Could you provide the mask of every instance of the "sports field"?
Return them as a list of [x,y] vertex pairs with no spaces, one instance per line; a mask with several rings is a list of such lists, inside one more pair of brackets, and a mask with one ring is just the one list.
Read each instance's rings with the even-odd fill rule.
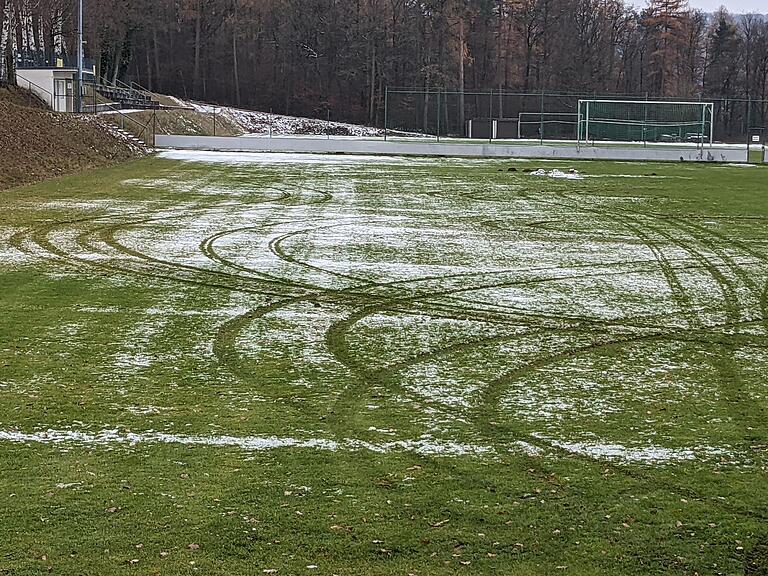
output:
[[577,163],[167,152],[160,157],[1,193],[0,203],[0,574],[436,575],[441,574],[765,574],[768,569],[768,167],[631,163]]

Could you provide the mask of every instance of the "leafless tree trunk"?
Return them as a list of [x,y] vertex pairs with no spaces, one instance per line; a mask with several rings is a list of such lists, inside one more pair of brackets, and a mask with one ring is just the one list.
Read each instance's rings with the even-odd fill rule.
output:
[[154,62],[155,75],[158,90],[162,89],[162,78],[160,70],[160,52],[158,44],[158,40],[157,27],[153,21],[152,28],[152,39]]
[[463,136],[465,128],[465,67],[466,45],[464,22],[463,14],[459,14],[459,47],[458,70],[458,80],[459,104],[458,104],[460,132]]
[[11,68],[13,63],[8,61],[7,43],[10,44],[10,34],[6,34],[6,9],[7,5],[6,0],[0,0],[0,66],[3,66],[0,70],[0,80],[9,78],[12,74]]
[[201,31],[202,9],[202,0],[197,0],[196,4],[195,19],[194,57],[193,86],[193,93],[195,98],[200,98],[201,94],[200,86],[201,86],[200,64],[201,48]]
[[238,48],[237,44],[238,28],[239,23],[238,19],[237,0],[235,0],[234,11],[234,15],[232,23],[232,48],[233,70],[235,97],[235,102],[237,106],[241,106],[241,100],[240,85],[238,63]]

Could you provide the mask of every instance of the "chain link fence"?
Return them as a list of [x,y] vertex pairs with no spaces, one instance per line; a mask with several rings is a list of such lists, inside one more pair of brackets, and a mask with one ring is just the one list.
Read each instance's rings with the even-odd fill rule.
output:
[[[658,104],[678,102],[680,98],[653,99],[635,95],[604,95],[592,93],[517,93],[500,90],[470,91],[461,92],[439,89],[388,88],[386,93],[385,116],[386,129],[392,133],[402,132],[415,133],[436,138],[464,138],[492,140],[508,140],[523,139],[545,141],[579,140],[579,123],[584,121],[579,109],[579,100],[622,100]],[[706,140],[723,144],[762,145],[768,132],[768,100],[753,100],[745,98],[722,99],[701,97],[689,102],[712,105],[708,118]],[[593,140],[590,145],[600,145],[601,141]],[[672,133],[668,139],[677,140]]]

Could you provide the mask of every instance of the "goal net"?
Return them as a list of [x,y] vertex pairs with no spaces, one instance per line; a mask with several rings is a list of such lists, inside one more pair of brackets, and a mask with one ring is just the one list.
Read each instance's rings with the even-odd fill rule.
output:
[[573,139],[576,133],[577,126],[578,114],[574,112],[520,112],[518,117],[517,138],[522,139],[540,138],[547,139]]
[[702,102],[624,101],[613,100],[579,100],[578,113],[578,140],[587,142],[597,140],[627,142],[671,142],[712,143],[713,119],[713,104]]

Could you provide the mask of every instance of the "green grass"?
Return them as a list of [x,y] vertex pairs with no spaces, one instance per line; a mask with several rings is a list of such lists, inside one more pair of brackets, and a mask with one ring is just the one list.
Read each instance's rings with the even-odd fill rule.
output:
[[761,147],[757,149],[750,149],[749,156],[749,162],[753,163],[760,164],[764,162],[765,152]]
[[[767,394],[768,168],[659,164],[417,160],[365,163],[334,157],[325,162],[237,165],[188,163],[156,158],[4,192],[0,199],[0,573],[5,574],[282,574],[764,574],[768,569]],[[588,176],[580,181],[531,176],[522,170],[572,167]]]

